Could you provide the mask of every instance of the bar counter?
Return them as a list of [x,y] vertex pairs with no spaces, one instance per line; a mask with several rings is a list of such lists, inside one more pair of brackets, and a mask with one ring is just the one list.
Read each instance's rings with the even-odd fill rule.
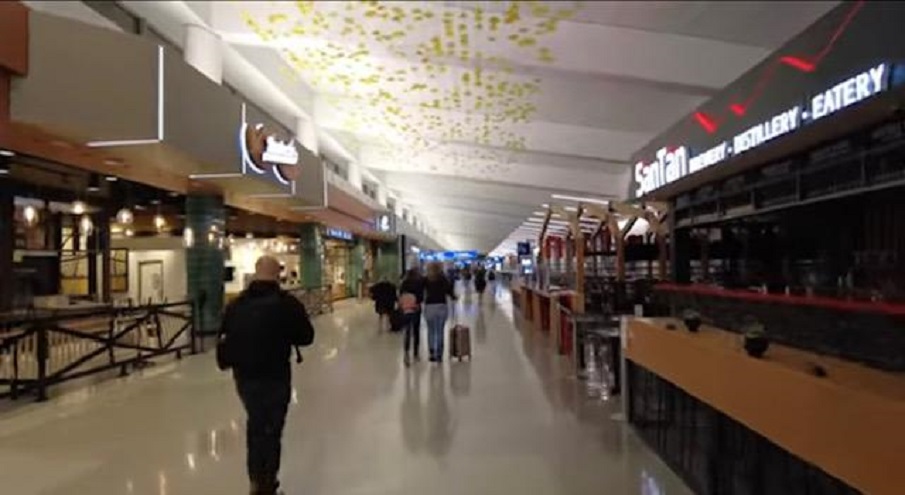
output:
[[[762,360],[746,356],[739,334],[707,326],[696,333],[688,332],[679,320],[664,318],[631,318],[627,328],[625,357],[632,364],[652,373],[758,434],[793,455],[858,490],[875,495],[902,493],[905,482],[905,470],[901,469],[905,445],[905,374],[878,370],[855,363],[772,343]],[[818,377],[811,371],[816,363],[826,371],[826,376]],[[666,329],[667,324],[675,325],[675,330]]]
[[707,285],[683,285],[668,283],[658,283],[655,288],[660,291],[682,293],[727,298],[756,303],[773,303],[820,308],[832,310],[871,313],[892,316],[905,316],[905,304],[897,304],[893,303],[815,296],[775,294],[765,294],[744,290],[733,290]]
[[526,321],[532,324],[535,329],[545,332],[552,332],[559,338],[562,316],[559,309],[561,303],[565,303],[567,307],[571,307],[572,298],[576,295],[575,291],[564,289],[547,290],[532,286],[521,285],[517,288],[513,288],[513,298],[519,298],[517,305],[521,308],[522,314]]
[[672,315],[679,315],[686,309],[698,310],[704,321],[724,329],[739,332],[746,320],[752,317],[764,325],[772,341],[807,351],[834,356],[888,371],[905,373],[905,304],[814,296],[768,294],[700,285],[657,284],[654,289],[654,297],[661,305],[669,308]]

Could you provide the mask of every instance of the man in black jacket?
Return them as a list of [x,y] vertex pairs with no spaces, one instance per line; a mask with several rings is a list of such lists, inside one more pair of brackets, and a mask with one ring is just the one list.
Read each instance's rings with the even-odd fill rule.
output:
[[264,256],[257,261],[255,279],[243,293],[225,309],[222,337],[225,346],[225,364],[232,368],[238,393],[247,414],[247,465],[252,495],[273,495],[277,493],[281,451],[281,439],[291,393],[290,355],[293,347],[310,345],[314,338],[314,330],[303,304],[290,294],[282,290],[279,285],[280,265],[275,258]]

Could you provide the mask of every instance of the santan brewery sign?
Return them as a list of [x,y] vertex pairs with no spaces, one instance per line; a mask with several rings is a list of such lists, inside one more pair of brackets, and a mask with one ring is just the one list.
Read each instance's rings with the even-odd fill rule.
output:
[[783,135],[793,132],[805,124],[816,121],[886,90],[890,73],[888,64],[881,64],[841,82],[811,98],[809,102],[792,107],[705,151],[692,156],[688,147],[662,148],[656,152],[655,159],[652,163],[638,162],[634,168],[634,175],[637,186],[636,197],[640,197],[668,184],[752,149]]

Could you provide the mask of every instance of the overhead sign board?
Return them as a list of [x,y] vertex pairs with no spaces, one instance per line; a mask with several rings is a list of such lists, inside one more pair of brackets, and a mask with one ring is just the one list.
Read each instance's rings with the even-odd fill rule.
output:
[[743,131],[704,150],[693,150],[684,145],[660,148],[651,161],[638,161],[634,167],[635,197],[641,197],[673,182],[747,152],[775,139],[793,132],[805,125],[812,123],[865,100],[886,90],[889,84],[890,64],[882,63],[861,72],[815,94],[806,100],[783,110]]
[[351,241],[355,238],[352,233],[338,228],[327,227],[325,230],[325,236],[331,238]]
[[422,251],[420,254],[420,258],[425,261],[433,261],[450,262],[476,260],[479,256],[479,252],[475,250],[471,250],[469,251],[453,251],[433,252]]

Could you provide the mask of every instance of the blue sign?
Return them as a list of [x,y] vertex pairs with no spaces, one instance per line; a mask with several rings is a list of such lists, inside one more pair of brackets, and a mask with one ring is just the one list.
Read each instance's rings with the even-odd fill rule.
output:
[[420,258],[425,261],[439,261],[448,262],[461,261],[474,260],[479,257],[479,253],[475,249],[470,251],[454,251],[432,252],[423,252],[420,254]]
[[333,228],[327,227],[325,230],[325,235],[328,237],[345,240],[352,241],[353,239],[353,233],[340,229]]

